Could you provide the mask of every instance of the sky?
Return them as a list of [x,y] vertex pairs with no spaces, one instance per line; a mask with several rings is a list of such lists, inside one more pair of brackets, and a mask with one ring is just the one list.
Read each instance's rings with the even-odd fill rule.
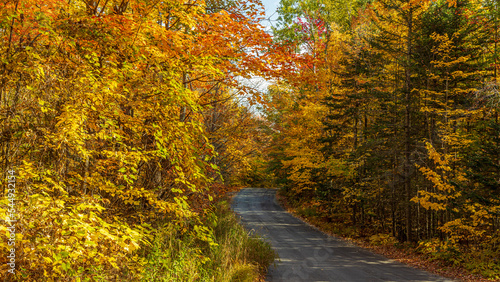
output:
[[[266,18],[272,21],[266,20],[261,23],[266,27],[266,30],[269,30],[272,23],[277,19],[278,15],[276,11],[279,5],[280,0],[261,0],[265,8],[266,14]],[[256,88],[263,92],[267,92],[267,88],[272,82],[268,81],[261,77],[255,76],[248,80],[242,79],[242,82],[251,85]],[[254,111],[258,111],[254,107],[253,108]]]
[[[266,18],[271,18],[271,20],[276,20],[277,16],[276,9],[278,8],[280,0],[261,0],[265,7],[266,13]],[[269,21],[264,21],[263,24],[269,27],[270,25]]]

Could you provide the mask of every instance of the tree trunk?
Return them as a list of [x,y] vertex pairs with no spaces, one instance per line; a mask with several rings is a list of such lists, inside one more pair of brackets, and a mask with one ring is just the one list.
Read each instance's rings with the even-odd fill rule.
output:
[[410,157],[411,145],[411,133],[410,129],[411,123],[411,93],[412,89],[411,76],[411,72],[412,42],[412,32],[413,24],[412,20],[413,16],[413,7],[409,8],[407,21],[408,27],[407,41],[406,45],[407,54],[405,70],[406,77],[405,82],[405,126],[404,124],[405,132],[405,154],[404,177],[405,178],[404,185],[405,194],[406,216],[406,241],[411,241],[412,239],[411,233],[412,229],[411,210],[411,201],[410,203],[411,195],[411,161]]

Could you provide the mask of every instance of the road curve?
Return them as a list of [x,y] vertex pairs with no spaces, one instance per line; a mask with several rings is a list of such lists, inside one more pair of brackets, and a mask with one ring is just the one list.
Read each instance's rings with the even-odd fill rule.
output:
[[232,208],[240,217],[245,227],[259,234],[268,240],[279,255],[279,259],[269,270],[267,280],[275,282],[316,281],[358,281],[362,282],[373,281],[453,281],[430,274],[424,271],[418,270],[355,246],[344,241],[324,234],[289,214],[278,205],[275,197],[276,189],[244,188],[233,199]]

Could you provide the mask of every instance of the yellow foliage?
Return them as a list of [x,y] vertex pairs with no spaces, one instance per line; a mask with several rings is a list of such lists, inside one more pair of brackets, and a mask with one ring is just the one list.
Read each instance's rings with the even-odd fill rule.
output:
[[455,186],[451,184],[449,175],[453,172],[455,177],[461,179],[465,178],[462,172],[452,171],[450,164],[454,159],[453,155],[441,154],[436,151],[430,143],[426,143],[429,159],[435,167],[435,169],[431,169],[427,167],[421,167],[417,165],[420,171],[433,185],[434,189],[433,191],[419,190],[418,195],[412,198],[411,201],[418,203],[425,209],[438,211],[439,210],[446,210],[450,200],[455,199],[461,196],[461,192],[456,190]]
[[[204,110],[210,107],[210,101],[203,100],[207,97],[219,99],[212,92],[214,84],[237,85],[234,77],[262,69],[261,60],[245,53],[248,49],[257,48],[268,39],[251,14],[235,19],[227,13],[204,13],[204,2],[188,6],[181,1],[124,1],[120,5],[106,1],[25,0],[16,2],[10,1],[0,5],[0,59],[4,67],[0,71],[0,121],[2,160],[0,165],[2,175],[9,169],[16,170],[16,212],[19,219],[16,225],[16,277],[25,281],[41,281],[62,280],[74,277],[102,280],[140,279],[144,261],[137,252],[150,241],[154,223],[167,220],[186,233],[213,246],[211,232],[199,222],[199,216],[211,202],[207,191],[218,175],[219,167],[212,161],[216,154],[204,123]],[[6,227],[2,222],[0,229],[0,251],[9,250]],[[6,269],[6,256],[0,258],[2,279]],[[0,179],[0,187],[7,187],[5,179]],[[242,8],[242,14],[255,8]],[[2,205],[0,216],[7,212]],[[2,194],[1,203],[6,203]]]

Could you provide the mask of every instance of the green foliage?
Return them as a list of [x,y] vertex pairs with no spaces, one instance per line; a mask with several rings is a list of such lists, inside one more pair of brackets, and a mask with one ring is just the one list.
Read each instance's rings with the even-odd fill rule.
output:
[[167,223],[157,228],[152,248],[147,248],[147,259],[143,281],[251,281],[256,281],[258,277],[267,271],[267,267],[275,260],[275,254],[268,243],[257,237],[248,235],[247,231],[239,224],[235,216],[230,210],[227,202],[220,202],[212,213],[206,215],[206,221],[211,223],[210,228],[213,232],[214,244],[209,245],[188,234],[184,234],[174,225]]
[[500,278],[500,264],[494,262],[490,256],[473,257],[470,261],[469,259],[465,264],[465,268],[472,272],[472,273],[479,274],[490,279],[494,280]]
[[498,260],[498,250],[494,251],[488,243],[478,244],[473,249],[468,249],[450,240],[431,239],[429,240],[420,241],[416,250],[425,255],[431,260],[445,261],[455,266],[463,267],[471,272],[471,273],[478,274],[491,279],[498,279],[500,276],[500,264]]
[[313,207],[309,207],[305,206],[307,207],[299,207],[296,212],[297,212],[298,215],[301,216],[308,218],[312,217],[317,216],[317,212],[315,208]]
[[497,251],[495,237],[500,227],[499,171],[500,165],[498,66],[498,5],[493,1],[452,0],[448,1],[398,0],[351,1],[351,5],[344,1],[289,1],[281,1],[279,22],[276,39],[281,42],[292,41],[296,50],[289,57],[293,65],[280,81],[269,88],[269,97],[277,106],[266,113],[272,138],[269,166],[297,213],[312,220],[321,219],[329,223],[327,229],[357,237],[369,237],[373,244],[392,244],[394,239],[411,245],[421,240],[418,249],[432,259],[464,267],[469,263],[476,265],[482,274],[492,278],[498,275],[497,263],[488,263]]

